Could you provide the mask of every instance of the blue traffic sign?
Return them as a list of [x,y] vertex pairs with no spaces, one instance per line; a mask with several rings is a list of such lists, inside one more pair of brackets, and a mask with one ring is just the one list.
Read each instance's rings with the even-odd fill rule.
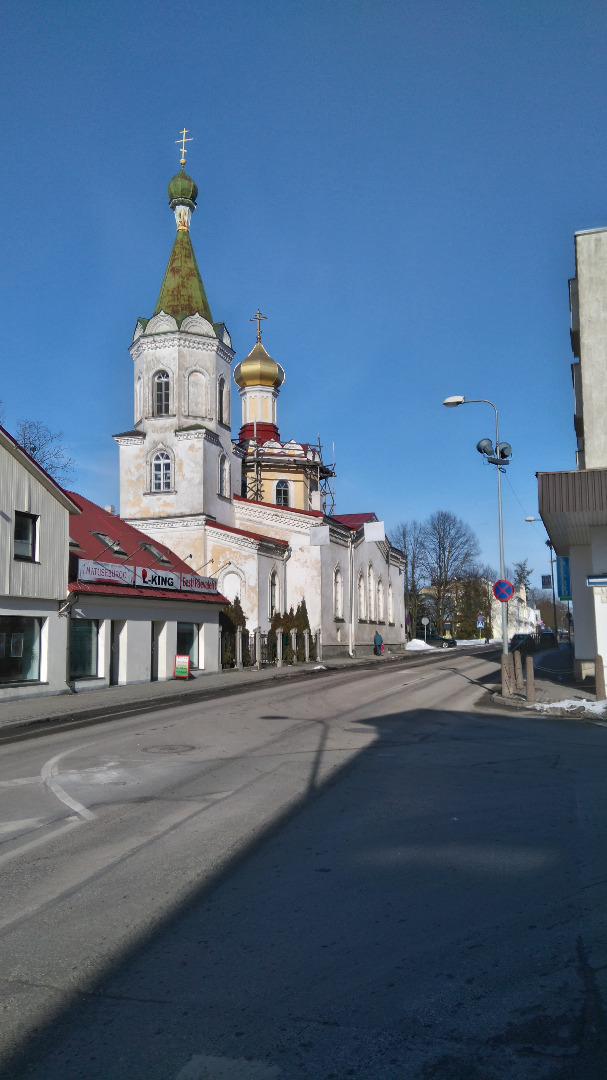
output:
[[514,593],[514,587],[511,582],[505,579],[501,579],[496,581],[493,587],[493,592],[496,599],[501,602],[506,602],[510,600]]

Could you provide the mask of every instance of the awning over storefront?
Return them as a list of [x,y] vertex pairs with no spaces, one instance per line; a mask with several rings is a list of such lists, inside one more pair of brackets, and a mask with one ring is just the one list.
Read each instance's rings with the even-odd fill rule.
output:
[[590,529],[595,526],[607,526],[607,468],[559,472],[537,473],[538,483],[539,512],[549,535],[557,555],[567,555],[571,546],[590,545]]

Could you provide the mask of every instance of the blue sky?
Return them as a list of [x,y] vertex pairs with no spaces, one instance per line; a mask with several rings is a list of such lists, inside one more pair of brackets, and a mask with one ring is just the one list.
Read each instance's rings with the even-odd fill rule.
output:
[[[523,521],[538,510],[535,471],[575,468],[567,280],[574,272],[573,231],[607,225],[607,7],[593,0],[348,0],[183,0],[178,6],[147,0],[129,6],[112,0],[31,0],[3,10],[1,153],[3,399],[8,430],[24,415],[61,430],[79,468],[74,487],[99,503],[118,502],[117,448],[109,436],[132,425],[132,364],[127,350],[137,316],[152,314],[175,232],[165,186],[180,164],[174,141],[184,125],[191,131],[188,167],[200,190],[192,237],[214,319],[226,321],[239,360],[255,343],[251,317],[258,306],[267,316],[263,344],[287,372],[278,407],[281,437],[335,445],[337,512],[374,510],[389,526],[445,508],[461,516],[479,535],[484,560],[498,566],[495,474],[474,449],[478,439],[492,434],[492,412],[487,406],[441,407],[446,395],[489,398],[499,406],[501,434],[515,451],[503,489],[506,561],[530,560],[536,583],[548,567],[543,528]],[[233,431],[240,426],[238,395],[234,392]]]

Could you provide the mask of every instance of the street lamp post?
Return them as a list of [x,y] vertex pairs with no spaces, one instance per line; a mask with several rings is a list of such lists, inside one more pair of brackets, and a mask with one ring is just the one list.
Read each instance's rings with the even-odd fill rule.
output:
[[[503,535],[502,499],[501,494],[501,475],[500,452],[498,410],[494,403],[487,399],[468,399],[463,396],[450,396],[443,401],[443,405],[447,407],[456,407],[463,404],[472,403],[487,403],[493,408],[495,416],[495,457],[488,459],[496,465],[497,479],[498,512],[500,577],[505,579],[505,569]],[[507,602],[502,602],[502,654],[508,656],[508,623]]]

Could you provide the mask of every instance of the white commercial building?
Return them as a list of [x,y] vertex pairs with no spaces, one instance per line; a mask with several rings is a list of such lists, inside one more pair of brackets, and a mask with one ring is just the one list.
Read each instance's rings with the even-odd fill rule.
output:
[[67,691],[67,621],[58,614],[60,606],[66,599],[68,583],[68,547],[71,515],[79,515],[79,510],[68,495],[36,464],[4,429],[0,430],[0,701],[40,694],[57,694]]
[[594,673],[594,657],[598,654],[607,659],[607,297],[607,229],[601,228],[575,233],[576,276],[570,281],[571,340],[574,357],[572,368],[574,395],[574,424],[577,441],[576,470],[538,474],[539,510],[557,556],[569,557],[571,589],[574,613],[575,673],[579,680]]

